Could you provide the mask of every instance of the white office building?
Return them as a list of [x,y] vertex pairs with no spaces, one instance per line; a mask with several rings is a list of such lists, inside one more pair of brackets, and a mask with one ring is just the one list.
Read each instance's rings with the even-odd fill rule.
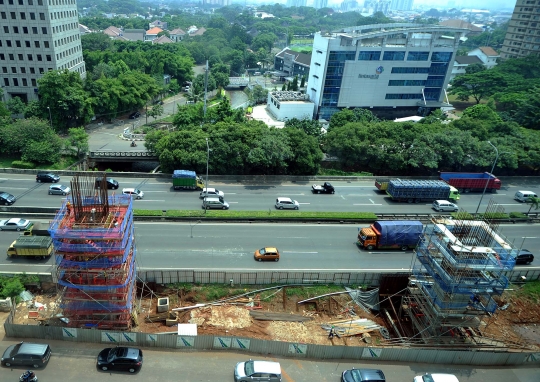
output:
[[315,104],[315,118],[328,120],[335,113],[344,108],[367,108],[379,116],[390,119],[413,115],[425,115],[434,109],[449,106],[444,90],[448,83],[459,41],[468,31],[467,29],[430,25],[396,23],[359,26],[347,28],[331,33],[315,33],[309,76],[306,92]]
[[66,69],[77,72],[84,78],[86,74],[81,45],[77,7],[76,0],[0,0],[0,82],[4,95],[4,102],[14,97],[19,97],[25,102],[38,99],[38,90],[37,81],[46,71]]

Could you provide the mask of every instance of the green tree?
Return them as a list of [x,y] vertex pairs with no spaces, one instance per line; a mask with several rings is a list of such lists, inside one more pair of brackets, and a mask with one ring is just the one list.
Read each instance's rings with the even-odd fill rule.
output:
[[457,76],[453,81],[448,93],[456,95],[459,100],[466,101],[471,97],[479,104],[482,99],[485,99],[490,96],[505,88],[507,84],[508,77],[494,70],[486,70],[471,74],[465,74]]
[[7,107],[12,114],[23,114],[26,108],[26,106],[22,100],[18,97],[12,97],[6,104]]
[[148,112],[147,110],[147,114],[155,119],[163,114],[164,110],[164,109],[162,105],[158,103],[158,104],[152,106],[152,107]]
[[292,155],[288,160],[288,174],[293,175],[315,175],[318,173],[323,156],[317,137],[311,136],[302,130],[295,128],[285,128],[284,130],[288,137]]
[[0,276],[0,297],[3,299],[10,297],[13,301],[13,303],[16,303],[15,299],[25,290],[24,286],[21,281],[19,277],[15,276],[10,277],[4,276]]
[[293,80],[291,85],[291,89],[290,90],[294,91],[298,91],[298,76],[295,76]]
[[482,64],[480,63],[474,63],[469,65],[465,68],[466,75],[467,74],[473,74],[481,72],[488,69]]
[[306,77],[305,74],[303,77],[302,75],[300,87],[303,88],[305,87],[305,83]]
[[247,161],[252,168],[259,174],[286,174],[288,170],[288,160],[294,156],[290,146],[289,139],[283,129],[270,128],[267,130],[262,130],[262,136],[255,143],[248,156]]
[[316,120],[308,119],[301,119],[293,118],[285,121],[285,128],[294,128],[300,130],[304,132],[308,135],[313,137],[319,140],[321,136],[322,132],[322,126],[320,122]]
[[70,128],[68,131],[68,137],[66,143],[75,155],[79,158],[83,156],[89,149],[89,136],[83,127],[77,128]]
[[540,209],[540,198],[532,196],[530,196],[527,201],[527,203],[531,203],[531,205],[527,213],[529,214],[534,206],[535,210],[536,210]]

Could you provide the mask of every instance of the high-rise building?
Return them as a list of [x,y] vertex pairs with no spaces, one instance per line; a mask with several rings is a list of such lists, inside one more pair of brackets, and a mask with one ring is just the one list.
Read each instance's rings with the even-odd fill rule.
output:
[[341,3],[340,8],[341,11],[346,12],[356,10],[358,7],[358,2],[355,0],[346,0]]
[[501,59],[525,57],[532,54],[537,56],[540,51],[540,0],[517,0],[515,8],[509,24],[501,52]]
[[25,102],[38,99],[38,90],[37,81],[46,71],[66,69],[77,72],[84,78],[86,73],[81,44],[76,0],[55,1],[49,0],[0,0],[0,82],[4,95],[4,102],[14,97],[19,97]]
[[414,0],[392,0],[391,2],[390,9],[393,10],[401,10],[408,11],[412,10]]
[[328,7],[328,0],[314,0],[313,6],[315,9],[319,9]]
[[307,0],[287,0],[286,5],[288,7],[297,7],[306,6],[307,4]]

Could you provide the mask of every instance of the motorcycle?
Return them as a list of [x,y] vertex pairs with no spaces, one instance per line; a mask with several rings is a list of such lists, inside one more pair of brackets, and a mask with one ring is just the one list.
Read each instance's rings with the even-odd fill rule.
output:
[[135,147],[138,145],[134,142],[136,141],[132,141],[131,143],[131,147]]
[[19,382],[38,382],[38,379],[34,372],[30,370],[26,371],[20,376]]

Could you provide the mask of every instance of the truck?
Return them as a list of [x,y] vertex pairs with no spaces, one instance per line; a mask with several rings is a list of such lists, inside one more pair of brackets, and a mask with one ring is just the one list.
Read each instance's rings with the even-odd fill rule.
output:
[[312,187],[312,193],[320,194],[321,193],[327,193],[334,194],[335,192],[334,188],[329,182],[325,182],[321,185],[314,184]]
[[449,200],[455,203],[460,197],[459,191],[454,187],[441,180],[409,180],[393,179],[389,181],[386,193],[390,196],[392,200],[400,202],[417,203],[426,201],[445,200]]
[[37,222],[34,222],[32,226],[31,226],[23,232],[24,237],[25,236],[50,236],[50,234],[48,230],[49,224],[51,223],[47,222],[35,221]]
[[369,227],[359,228],[357,243],[359,247],[369,250],[378,249],[400,249],[404,251],[410,248],[415,248],[423,232],[423,224],[419,221],[405,220],[407,221],[388,221],[382,220],[376,222]]
[[197,176],[194,171],[184,170],[174,170],[172,177],[173,179],[173,186],[175,190],[183,189],[196,190],[202,190],[204,187],[204,183],[201,177]]
[[380,191],[386,191],[388,186],[389,179],[385,178],[380,178],[375,180],[375,184],[376,188]]
[[454,172],[440,172],[440,179],[444,181],[448,184],[456,188],[461,192],[465,192],[465,193],[477,191],[483,192],[484,188],[490,192],[494,192],[500,189],[502,185],[500,180],[492,174],[488,172],[480,173]]
[[17,256],[21,257],[38,258],[44,259],[50,256],[53,252],[53,244],[51,236],[29,236],[21,235],[13,242],[7,250],[7,256],[10,257]]

